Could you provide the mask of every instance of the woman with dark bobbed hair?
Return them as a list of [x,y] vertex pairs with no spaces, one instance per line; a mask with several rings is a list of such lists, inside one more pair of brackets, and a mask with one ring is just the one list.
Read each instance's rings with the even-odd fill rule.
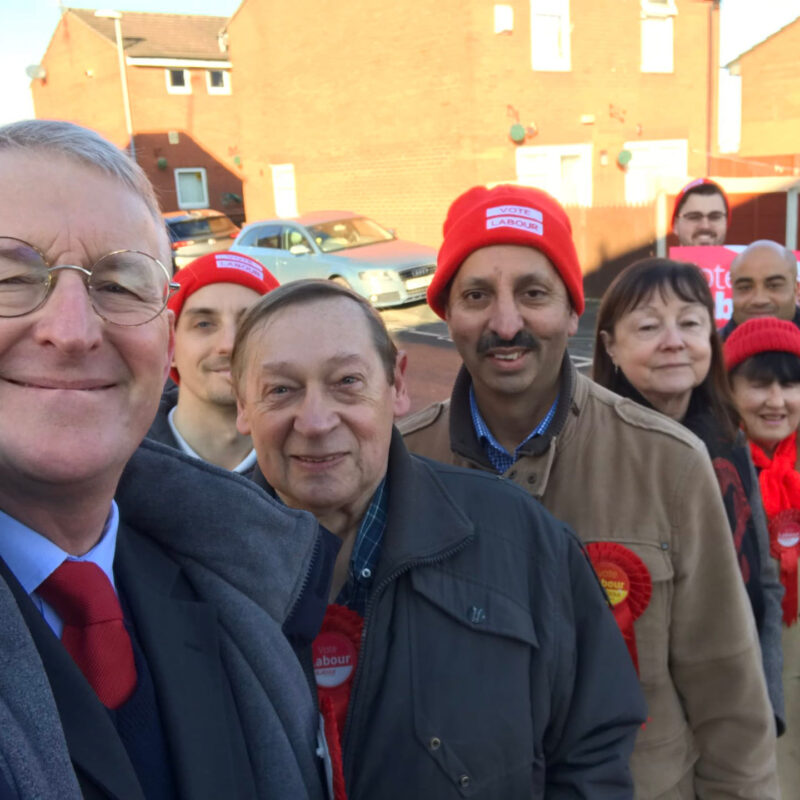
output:
[[694,264],[655,258],[638,261],[620,273],[603,296],[598,314],[593,367],[593,379],[607,388],[675,419],[698,436],[708,449],[719,483],[747,593],[753,610],[762,651],[765,676],[779,735],[784,729],[781,640],[781,588],[769,550],[769,540],[757,480],[745,438],[739,430],[740,419],[729,388],[720,339],[714,327],[713,300],[705,277]]
[[787,735],[778,744],[779,777],[784,797],[795,797],[800,783],[800,765],[797,758],[797,745],[800,728],[800,625],[796,625],[798,616],[798,553],[800,549],[800,464],[797,448],[798,426],[800,422],[800,331],[792,322],[771,318],[755,318],[737,326],[726,342],[724,352],[734,397],[758,472],[763,504],[768,518],[771,553],[780,565],[780,576],[785,588],[783,611],[784,688],[786,693]]

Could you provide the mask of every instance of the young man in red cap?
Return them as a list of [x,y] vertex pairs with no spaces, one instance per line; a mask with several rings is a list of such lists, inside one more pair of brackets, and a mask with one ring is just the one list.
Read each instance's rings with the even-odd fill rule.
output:
[[[410,451],[449,463],[492,472],[520,485],[582,538],[608,593],[638,671],[651,717],[639,734],[630,764],[638,798],[776,798],[774,722],[760,663],[760,653],[714,471],[705,448],[691,433],[670,419],[605,390],[575,370],[565,348],[584,308],[581,272],[567,214],[552,197],[534,188],[503,185],[490,189],[475,186],[455,200],[448,213],[436,273],[427,293],[430,306],[445,320],[464,363],[449,402],[435,404],[398,423]],[[719,623],[712,631],[697,622],[696,607],[717,608]]]
[[692,181],[682,188],[676,198],[672,218],[673,231],[678,238],[681,246],[724,245],[730,213],[730,207],[727,197],[721,187],[715,182],[707,178],[700,178]]
[[248,473],[257,462],[250,438],[239,433],[236,428],[236,403],[231,383],[230,357],[239,318],[258,298],[277,286],[278,282],[259,262],[245,255],[224,251],[205,255],[178,271],[174,279],[181,287],[169,300],[168,307],[175,314],[175,349],[170,375],[177,387],[170,386],[164,393],[157,416],[147,436],[220,467],[240,473]]

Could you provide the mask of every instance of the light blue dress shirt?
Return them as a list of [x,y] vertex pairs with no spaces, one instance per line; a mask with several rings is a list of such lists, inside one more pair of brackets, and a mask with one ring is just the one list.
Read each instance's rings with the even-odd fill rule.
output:
[[61,637],[63,623],[52,607],[34,592],[65,560],[93,562],[107,575],[116,592],[113,565],[119,522],[119,512],[116,504],[113,500],[103,533],[98,543],[82,556],[75,557],[67,553],[45,537],[0,510],[0,555],[34,603],[57,637]]

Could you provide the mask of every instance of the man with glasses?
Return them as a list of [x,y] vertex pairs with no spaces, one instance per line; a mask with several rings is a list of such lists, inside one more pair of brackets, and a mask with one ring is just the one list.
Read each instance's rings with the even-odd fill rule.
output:
[[729,202],[722,188],[715,182],[707,178],[692,181],[682,188],[676,198],[672,218],[673,231],[678,238],[681,246],[724,245],[730,213]]
[[7,783],[16,797],[67,800],[82,798],[323,798],[316,753],[318,718],[304,673],[285,636],[315,635],[313,607],[298,602],[298,588],[319,577],[314,572],[318,527],[309,515],[279,509],[251,483],[151,442],[140,445],[156,411],[173,352],[173,314],[165,306],[172,286],[168,272],[169,246],[152,188],[139,167],[98,135],[66,122],[29,121],[0,128],[0,328],[0,787]]

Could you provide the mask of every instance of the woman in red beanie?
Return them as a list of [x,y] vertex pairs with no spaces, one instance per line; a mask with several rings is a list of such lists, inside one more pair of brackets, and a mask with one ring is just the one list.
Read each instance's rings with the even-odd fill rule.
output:
[[728,384],[720,340],[713,324],[713,301],[706,279],[694,264],[654,258],[633,263],[616,278],[603,297],[598,314],[593,369],[594,380],[609,389],[677,420],[705,442],[718,478],[743,577],[758,631],[766,680],[779,734],[784,730],[784,715],[781,670],[781,589],[769,551],[769,541],[756,479],[744,435],[739,430],[739,418]]
[[783,682],[786,695],[787,736],[778,742],[779,779],[785,797],[794,796],[800,783],[800,767],[796,755],[800,721],[800,626],[796,625],[798,614],[798,554],[800,550],[800,478],[797,443],[797,430],[800,423],[800,331],[793,323],[773,318],[756,318],[739,325],[725,343],[724,353],[733,392],[757,469],[764,507],[768,517],[771,553],[780,565],[781,580],[785,588],[783,604],[783,649],[784,657]]

